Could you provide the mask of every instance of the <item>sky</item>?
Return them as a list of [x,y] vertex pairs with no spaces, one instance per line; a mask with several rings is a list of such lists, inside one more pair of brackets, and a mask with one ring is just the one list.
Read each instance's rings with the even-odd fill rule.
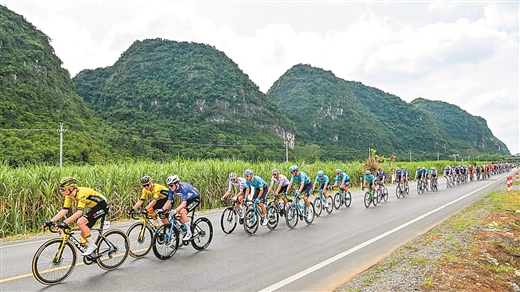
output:
[[208,44],[223,52],[236,63],[265,94],[276,80],[295,64],[307,64],[333,72],[336,76],[345,80],[356,81],[398,96],[409,103],[418,97],[449,102],[474,115],[484,117],[494,135],[506,144],[512,154],[520,153],[519,1],[513,1],[254,1],[118,1],[114,0],[92,1],[44,1],[0,0],[0,4],[21,15],[49,37],[56,54],[73,77],[82,70],[111,66],[134,41],[157,38]]

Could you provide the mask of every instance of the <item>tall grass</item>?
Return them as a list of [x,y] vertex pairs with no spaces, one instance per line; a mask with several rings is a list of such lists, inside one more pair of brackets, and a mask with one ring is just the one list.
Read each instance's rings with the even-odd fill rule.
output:
[[[358,162],[343,163],[331,162],[320,162],[309,164],[304,162],[292,163],[266,162],[254,163],[232,160],[186,160],[178,159],[166,163],[144,162],[107,165],[83,166],[71,166],[62,168],[49,166],[31,166],[14,169],[0,163],[0,237],[39,230],[41,224],[56,214],[62,208],[63,200],[58,188],[58,181],[65,176],[74,176],[78,181],[79,185],[92,188],[104,194],[107,198],[111,211],[108,220],[114,220],[122,217],[131,206],[139,199],[141,191],[140,178],[145,175],[151,175],[155,183],[164,184],[168,176],[174,174],[179,175],[181,181],[191,182],[202,194],[201,209],[208,209],[217,208],[223,206],[220,198],[226,190],[229,172],[236,172],[240,177],[244,170],[250,168],[269,184],[273,167],[278,169],[289,177],[288,170],[292,164],[297,164],[313,181],[318,170],[322,170],[333,180],[336,168],[340,168],[350,175],[353,187],[359,186],[359,180],[363,175],[362,163]],[[411,176],[416,166],[436,166],[440,171],[449,161],[424,163],[407,163],[403,164],[410,170]],[[390,164],[381,164],[387,171],[391,168]]]

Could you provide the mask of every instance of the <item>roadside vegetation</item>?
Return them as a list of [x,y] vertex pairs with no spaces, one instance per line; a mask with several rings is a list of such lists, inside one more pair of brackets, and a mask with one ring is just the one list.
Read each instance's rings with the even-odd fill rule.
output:
[[519,189],[520,183],[516,182],[514,191],[495,191],[449,218],[440,225],[396,250],[392,255],[348,282],[336,290],[353,292],[372,291],[520,291],[520,193]]
[[156,183],[163,184],[168,176],[172,174],[178,174],[182,180],[192,183],[202,194],[201,209],[210,209],[224,206],[220,199],[227,187],[228,176],[230,172],[237,172],[240,176],[244,170],[249,168],[269,183],[272,168],[277,168],[286,175],[291,164],[296,164],[313,179],[318,170],[323,170],[330,178],[334,177],[336,168],[340,168],[351,177],[352,187],[359,187],[359,180],[362,176],[365,167],[372,169],[380,165],[388,172],[396,166],[405,166],[412,172],[417,166],[436,167],[440,170],[451,161],[438,161],[406,163],[388,161],[379,163],[372,161],[369,165],[362,162],[339,163],[335,162],[318,162],[310,164],[302,161],[294,163],[266,162],[251,163],[237,160],[190,160],[178,159],[167,163],[151,162],[144,162],[106,165],[58,167],[52,166],[31,166],[12,168],[6,164],[0,165],[0,239],[6,236],[22,234],[39,230],[42,223],[50,218],[60,210],[63,202],[57,184],[62,176],[73,176],[77,178],[80,185],[93,188],[101,192],[107,197],[111,211],[108,220],[116,220],[125,216],[126,212],[135,202],[141,193],[140,178],[145,175],[150,175]]

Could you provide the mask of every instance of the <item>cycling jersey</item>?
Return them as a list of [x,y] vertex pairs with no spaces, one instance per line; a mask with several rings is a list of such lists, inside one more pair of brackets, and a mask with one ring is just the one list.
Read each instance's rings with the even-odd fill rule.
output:
[[78,187],[75,197],[69,195],[65,197],[63,209],[70,209],[71,204],[74,199],[78,202],[77,206],[77,210],[84,210],[85,207],[91,208],[95,207],[99,203],[106,202],[106,198],[98,192],[90,188],[84,187]]
[[168,197],[168,188],[162,185],[157,184],[153,184],[153,188],[150,192],[145,188],[143,188],[142,193],[140,200],[154,199],[158,200],[165,199]]
[[378,171],[376,172],[376,176],[378,180],[379,181],[386,182],[386,174],[384,170],[380,172],[381,171]]
[[350,182],[350,178],[349,177],[346,173],[342,173],[341,175],[337,175],[335,178],[335,183],[337,184],[343,181],[344,180],[346,184]]
[[267,183],[260,177],[258,176],[254,176],[253,181],[247,180],[246,181],[246,189],[251,189],[251,187],[254,187],[256,189],[265,188],[267,187]]
[[375,180],[375,176],[371,174],[370,175],[366,175],[365,174],[364,179],[368,184],[370,187],[372,184]]
[[228,191],[229,192],[231,192],[233,186],[239,187],[240,191],[243,191],[246,187],[246,179],[241,177],[238,177],[236,183],[231,180],[229,180]]
[[299,174],[296,176],[292,175],[290,182],[293,183],[296,181],[301,184],[302,183],[305,185],[307,185],[311,183],[311,182],[310,178],[306,175],[306,173],[302,171],[298,171]]
[[173,201],[174,194],[180,197],[182,202],[187,202],[187,201],[197,197],[201,197],[199,191],[190,184],[186,182],[180,182],[179,185],[178,189],[174,191],[171,190],[171,187],[168,191],[168,199],[169,201]]
[[283,186],[287,186],[289,183],[289,181],[285,175],[279,174],[279,178],[277,179],[273,176],[272,175],[270,186],[274,186],[275,183],[281,185],[283,188]]
[[318,183],[323,186],[324,185],[326,184],[324,183],[330,183],[330,181],[327,175],[323,175],[322,177],[318,176],[316,176],[315,181],[315,183]]

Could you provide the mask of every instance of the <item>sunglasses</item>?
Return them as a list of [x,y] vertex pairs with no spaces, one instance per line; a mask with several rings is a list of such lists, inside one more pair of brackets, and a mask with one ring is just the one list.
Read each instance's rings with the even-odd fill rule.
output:
[[141,185],[145,188],[149,187],[151,184],[149,183],[147,184],[146,184]]
[[62,192],[68,189],[66,188],[60,188],[60,190],[59,188],[60,192]]
[[175,186],[175,184],[170,184],[169,186],[170,188]]

